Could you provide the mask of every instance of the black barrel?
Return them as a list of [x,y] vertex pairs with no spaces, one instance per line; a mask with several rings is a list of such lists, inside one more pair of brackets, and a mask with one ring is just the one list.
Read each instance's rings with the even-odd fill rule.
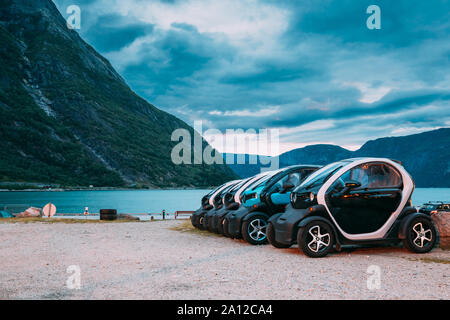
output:
[[110,221],[117,220],[117,210],[113,209],[101,209],[100,212],[100,220],[106,220]]

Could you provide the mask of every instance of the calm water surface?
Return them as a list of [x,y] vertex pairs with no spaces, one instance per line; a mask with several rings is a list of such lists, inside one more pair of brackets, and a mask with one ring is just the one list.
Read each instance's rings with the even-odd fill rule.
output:
[[[42,207],[50,201],[56,205],[58,213],[83,213],[85,207],[89,207],[89,211],[93,213],[98,213],[100,209],[116,209],[120,213],[158,213],[165,209],[169,214],[178,210],[195,210],[199,207],[202,196],[209,192],[209,190],[150,190],[136,191],[78,191],[56,192],[0,192],[0,210],[5,206],[16,206],[23,211],[23,207],[35,206],[36,207]],[[417,206],[429,201],[446,201],[450,202],[450,188],[419,188],[415,190],[413,197],[413,203]]]

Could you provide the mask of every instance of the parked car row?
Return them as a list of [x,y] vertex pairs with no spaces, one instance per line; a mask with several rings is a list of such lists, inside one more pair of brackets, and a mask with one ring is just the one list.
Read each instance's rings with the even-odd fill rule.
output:
[[274,171],[265,172],[250,178],[228,182],[203,197],[200,208],[191,216],[193,226],[200,229],[222,234],[227,237],[244,240],[253,245],[271,244],[277,248],[288,248],[297,243],[300,250],[310,257],[325,257],[333,248],[340,252],[342,245],[391,244],[402,242],[405,247],[416,253],[423,253],[431,251],[436,241],[437,234],[429,211],[419,211],[411,205],[411,197],[415,188],[413,179],[398,161],[382,158],[356,158],[339,161],[325,166],[305,165],[296,165]]

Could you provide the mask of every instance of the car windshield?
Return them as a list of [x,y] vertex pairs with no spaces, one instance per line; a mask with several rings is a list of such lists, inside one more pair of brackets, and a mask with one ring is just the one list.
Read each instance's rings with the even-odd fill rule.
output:
[[275,175],[279,173],[282,170],[276,170],[278,171],[273,171],[267,172],[267,174],[260,179],[259,179],[252,184],[247,190],[251,190],[257,188],[268,181],[270,179]]
[[340,161],[342,162],[338,162],[330,164],[315,172],[304,181],[298,188],[304,188],[309,189],[315,186],[323,184],[337,171],[345,165],[349,163],[350,162],[344,161]]

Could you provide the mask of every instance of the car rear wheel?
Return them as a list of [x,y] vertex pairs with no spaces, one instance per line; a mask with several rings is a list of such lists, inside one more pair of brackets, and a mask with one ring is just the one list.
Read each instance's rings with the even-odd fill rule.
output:
[[310,257],[317,258],[326,256],[334,246],[335,236],[332,227],[327,223],[323,221],[317,220],[309,223],[304,227],[299,229],[297,239],[300,250],[305,254]]
[[272,223],[269,223],[267,227],[267,238],[269,243],[276,248],[289,248],[291,245],[282,244],[282,243],[276,241],[275,238],[275,229]]
[[436,230],[433,224],[430,220],[422,217],[417,218],[412,220],[407,227],[406,233],[406,237],[403,241],[403,245],[409,250],[416,253],[426,253],[432,250],[436,242],[437,236]]
[[267,219],[263,216],[254,216],[248,220],[243,223],[241,231],[243,238],[249,243],[255,245],[261,245],[267,243],[267,228],[268,224]]

